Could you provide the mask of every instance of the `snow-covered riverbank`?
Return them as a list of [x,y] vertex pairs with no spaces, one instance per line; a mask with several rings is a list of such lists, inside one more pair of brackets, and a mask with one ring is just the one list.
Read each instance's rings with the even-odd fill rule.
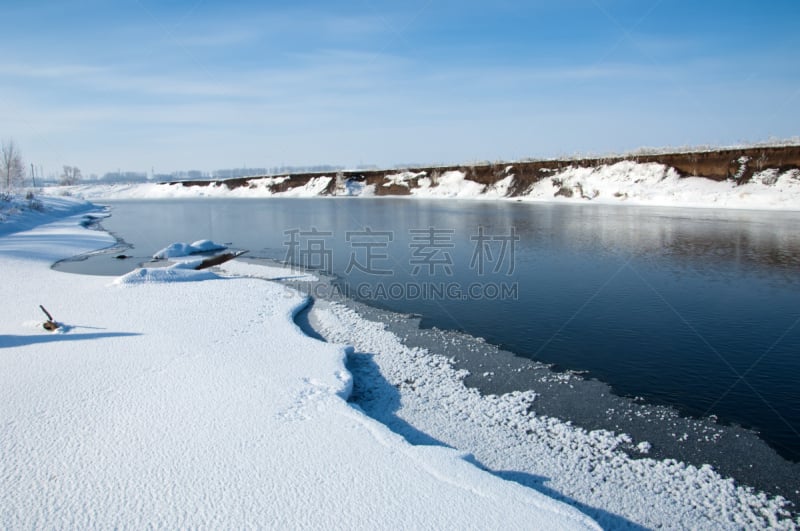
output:
[[[674,461],[630,458],[623,449],[634,443],[624,434],[582,430],[557,419],[536,416],[533,392],[487,397],[465,387],[447,359],[424,350],[408,348],[381,323],[372,323],[342,305],[318,304],[313,311],[317,326],[332,343],[325,344],[302,335],[291,319],[305,302],[298,293],[269,280],[298,274],[281,268],[230,262],[215,273],[186,270],[181,279],[195,282],[158,282],[173,275],[133,274],[119,280],[54,272],[47,266],[58,259],[115,243],[109,235],[80,226],[90,206],[68,199],[44,198],[49,212],[22,212],[0,228],[0,254],[6,303],[0,313],[0,449],[0,521],[6,527],[249,527],[330,527],[531,528],[593,526],[592,518],[609,528],[794,528],[782,501],[737,485],[707,467],[692,467]],[[345,402],[352,381],[344,360],[349,354],[371,394],[370,418]],[[41,303],[66,327],[53,335],[41,329]],[[473,461],[495,472],[482,472]],[[582,514],[555,499],[574,505]]]
[[[318,342],[301,334],[291,317],[304,303],[303,297],[278,284],[250,278],[213,278],[197,282],[111,283],[108,278],[62,274],[49,268],[55,260],[114,244],[110,235],[81,227],[91,207],[74,201],[45,199],[43,212],[18,212],[1,227],[0,252],[3,303],[0,313],[0,523],[4,528],[166,528],[207,527],[338,528],[419,527],[592,528],[596,525],[582,513],[535,491],[479,470],[451,448],[414,446],[345,402],[352,381],[344,366],[345,346]],[[53,334],[41,329],[40,303],[64,326]]]
[[48,189],[48,193],[58,194],[67,192],[89,200],[215,197],[256,198],[273,197],[313,197],[324,196],[373,197],[377,195],[401,195],[417,198],[443,198],[537,202],[613,204],[678,207],[800,211],[800,169],[766,168],[753,172],[749,160],[742,159],[738,170],[743,174],[750,168],[751,174],[746,182],[739,182],[735,179],[717,180],[701,176],[683,176],[670,166],[656,162],[642,163],[628,160],[588,167],[576,165],[555,169],[542,169],[538,180],[520,179],[513,163],[489,182],[479,182],[462,170],[436,171],[401,171],[365,180],[339,175],[320,176],[293,183],[289,177],[262,177],[203,183],[181,183],[165,184],[149,183],[110,185],[94,184]]

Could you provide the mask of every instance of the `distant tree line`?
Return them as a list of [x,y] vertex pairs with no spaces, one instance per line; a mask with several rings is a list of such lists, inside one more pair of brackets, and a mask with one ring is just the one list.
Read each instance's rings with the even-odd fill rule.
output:
[[14,141],[10,139],[3,142],[0,151],[1,158],[0,163],[1,181],[0,185],[5,191],[10,191],[24,185],[25,169],[22,157],[18,147]]
[[113,184],[128,183],[142,183],[148,181],[147,174],[139,172],[125,172],[120,171],[116,172],[105,173],[100,179],[103,183]]
[[157,174],[153,176],[153,180],[157,182],[191,180],[224,179],[233,178],[273,175],[305,173],[329,172],[335,172],[344,169],[343,167],[330,165],[298,166],[284,166],[222,169],[216,170],[210,172],[198,170],[183,170],[174,172],[167,174]]
[[[29,184],[36,187],[36,175],[32,164],[30,173],[28,176],[21,152],[16,142],[11,138],[0,143],[0,189],[7,193],[11,193]],[[59,184],[66,185],[78,184],[82,179],[81,170],[76,166],[64,165],[63,170],[58,180]],[[39,185],[44,185],[44,180],[40,177]]]
[[[221,169],[210,172],[195,170],[178,171],[167,174],[154,174],[148,177],[148,173],[127,171],[108,172],[98,179],[94,174],[89,177],[94,181],[110,184],[156,182],[188,180],[221,179],[269,175],[282,175],[302,173],[335,172],[345,169],[341,166],[327,165],[296,166],[282,165],[270,167]],[[0,144],[0,190],[10,192],[26,186],[26,167],[19,148],[14,140],[10,139]],[[62,170],[55,182],[65,186],[76,185],[84,180],[81,170],[77,166],[63,165]],[[46,184],[42,175],[36,175],[31,165],[30,184],[34,186]],[[51,175],[47,182],[52,184],[55,177]]]
[[64,165],[63,170],[59,182],[62,185],[66,185],[68,186],[78,184],[81,180],[82,176],[79,167]]

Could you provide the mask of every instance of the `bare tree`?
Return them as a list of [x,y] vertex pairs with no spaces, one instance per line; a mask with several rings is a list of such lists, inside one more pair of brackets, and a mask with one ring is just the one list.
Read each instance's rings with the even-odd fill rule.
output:
[[65,165],[63,167],[63,172],[60,178],[60,184],[65,185],[73,185],[78,183],[82,178],[80,169],[78,167]]
[[8,191],[17,186],[22,184],[24,177],[24,166],[21,155],[18,148],[13,140],[8,140],[2,144],[0,166],[0,178],[2,178],[2,184]]

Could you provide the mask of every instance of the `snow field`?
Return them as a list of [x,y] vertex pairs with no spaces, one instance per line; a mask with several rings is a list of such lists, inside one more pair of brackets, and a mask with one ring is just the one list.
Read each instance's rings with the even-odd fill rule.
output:
[[[25,230],[0,236],[3,304],[0,315],[0,528],[251,528],[415,528],[458,529],[479,527],[557,529],[598,527],[589,517],[536,491],[483,472],[465,460],[461,452],[444,447],[416,447],[345,402],[353,382],[344,365],[347,346],[319,342],[301,334],[292,317],[306,302],[298,293],[276,283],[256,278],[209,278],[199,282],[175,282],[156,273],[140,282],[110,282],[107,278],[57,273],[48,267],[55,260],[115,243],[109,235],[81,227],[88,205],[61,199],[67,218],[40,219]],[[43,303],[63,326],[57,334],[43,331],[38,305]],[[269,277],[295,274],[272,269],[261,273]],[[254,273],[254,266],[231,266]]]

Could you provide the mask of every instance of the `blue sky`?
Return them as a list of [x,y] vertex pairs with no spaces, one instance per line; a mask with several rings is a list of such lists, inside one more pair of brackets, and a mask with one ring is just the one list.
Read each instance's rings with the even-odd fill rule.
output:
[[0,34],[0,137],[17,141],[27,161],[55,173],[63,164],[78,165],[85,174],[118,170],[170,172],[175,170],[322,164],[391,166],[406,163],[446,163],[625,151],[647,146],[720,145],[798,136],[800,97],[800,4],[795,0],[762,2],[653,0],[475,1],[434,0],[321,2],[101,1],[5,1],[2,8],[3,30]]

